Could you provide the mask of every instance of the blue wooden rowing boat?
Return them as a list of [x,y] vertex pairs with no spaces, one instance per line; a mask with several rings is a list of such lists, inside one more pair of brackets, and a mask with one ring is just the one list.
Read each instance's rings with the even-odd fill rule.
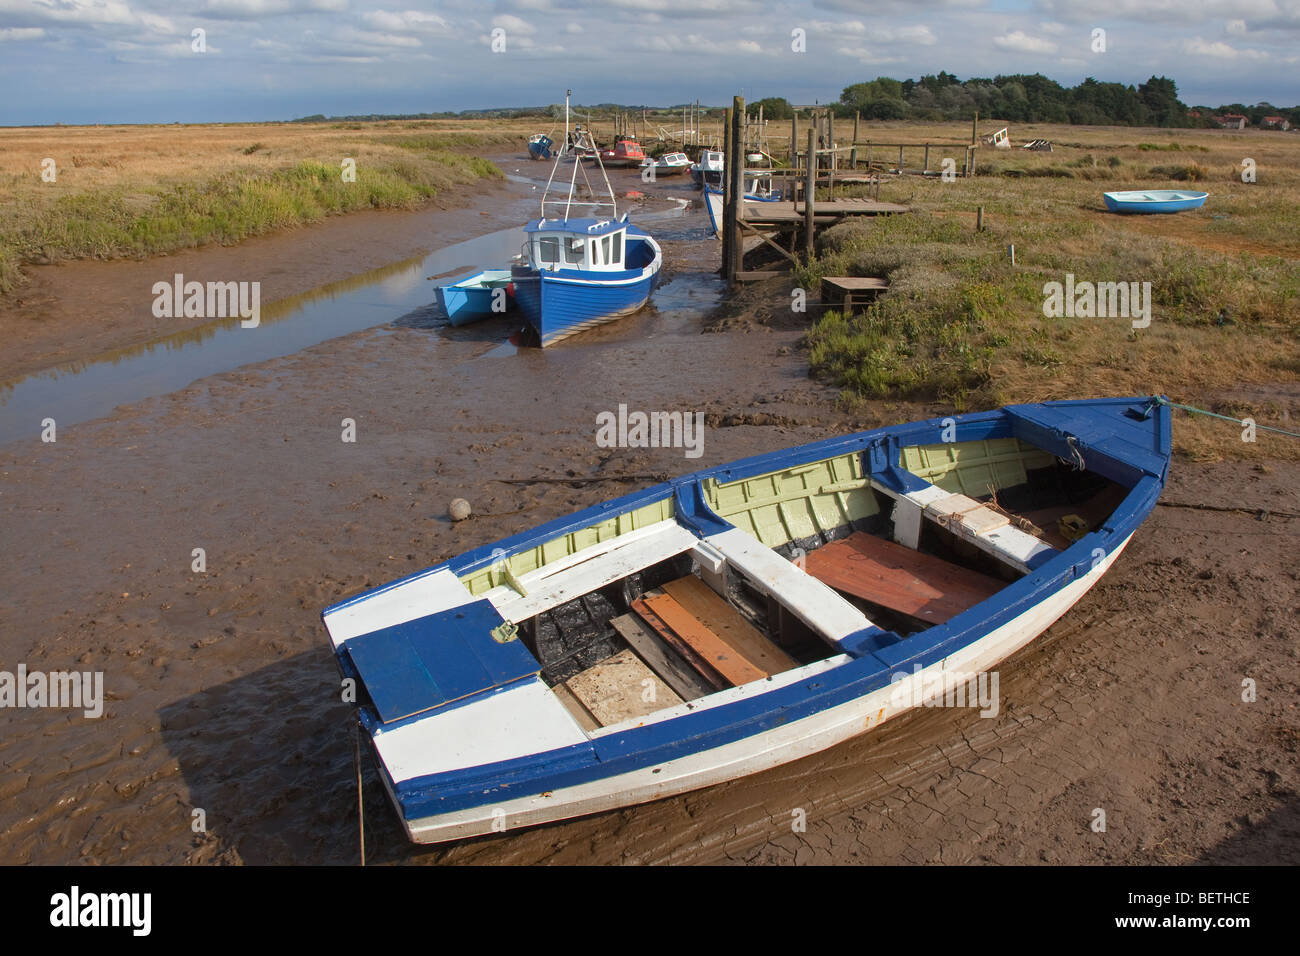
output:
[[1167,480],[1171,454],[1171,409],[1158,398],[1107,398],[1020,405],[850,434],[709,468],[579,511],[335,604],[322,612],[339,668],[358,690],[358,714],[392,801],[411,840],[428,843],[496,832],[667,797],[780,765],[873,730],[892,717],[919,706],[980,706],[985,717],[998,714],[997,666],[1064,615],[1110,568],[1153,508]]
[[1134,191],[1104,192],[1103,197],[1109,211],[1130,214],[1150,214],[1173,213],[1201,207],[1209,196],[1207,192],[1176,190],[1139,190]]
[[514,302],[511,287],[511,270],[485,270],[463,277],[449,285],[435,287],[438,300],[453,326],[458,326],[473,322],[494,314],[503,314],[513,307]]

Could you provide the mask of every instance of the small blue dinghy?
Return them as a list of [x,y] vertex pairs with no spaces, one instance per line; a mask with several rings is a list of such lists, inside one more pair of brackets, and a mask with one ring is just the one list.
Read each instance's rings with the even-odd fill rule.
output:
[[939,702],[999,715],[998,666],[1049,628],[1101,580],[1154,508],[1169,475],[1172,410],[1160,396],[1027,403],[844,435],[704,469],[586,508],[336,603],[322,613],[338,666],[356,688],[358,717],[402,824],[412,841],[430,843],[492,833],[665,798],[776,767],[856,737],[907,711]]
[[494,314],[502,314],[512,309],[514,302],[510,287],[512,278],[510,269],[481,271],[462,278],[449,285],[437,287],[436,291],[439,303],[446,312],[451,324],[455,326],[463,325]]
[[1173,213],[1201,207],[1209,196],[1207,192],[1176,190],[1139,190],[1135,191],[1104,192],[1103,197],[1109,211],[1128,214],[1132,213],[1143,214]]

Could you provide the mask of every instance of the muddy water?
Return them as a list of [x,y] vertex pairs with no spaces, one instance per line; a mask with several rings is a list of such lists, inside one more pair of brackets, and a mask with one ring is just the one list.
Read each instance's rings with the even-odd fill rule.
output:
[[[102,417],[118,405],[174,391],[204,377],[294,353],[331,338],[392,322],[418,309],[427,320],[435,285],[484,268],[505,268],[520,251],[524,235],[518,225],[442,246],[428,255],[390,264],[266,305],[256,326],[247,328],[239,316],[223,319],[98,355],[91,359],[55,366],[0,386],[0,444],[39,433],[46,417],[63,427]],[[662,198],[655,210],[638,214],[636,222],[651,230],[663,225],[665,239],[700,230],[698,222],[682,228],[689,200],[676,196]],[[503,215],[533,214],[531,199],[508,206]],[[536,179],[512,172],[510,181],[535,188]],[[688,294],[679,291],[667,297],[685,307]],[[695,301],[695,310],[711,308],[714,303]]]

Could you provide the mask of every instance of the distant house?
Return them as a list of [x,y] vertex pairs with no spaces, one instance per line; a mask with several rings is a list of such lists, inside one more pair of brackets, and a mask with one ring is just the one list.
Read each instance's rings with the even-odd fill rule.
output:
[[1239,114],[1225,114],[1215,118],[1221,127],[1227,129],[1245,129],[1247,122],[1247,117]]
[[1276,129],[1284,131],[1289,130],[1291,125],[1287,119],[1279,116],[1268,116],[1261,118],[1260,127],[1266,129]]

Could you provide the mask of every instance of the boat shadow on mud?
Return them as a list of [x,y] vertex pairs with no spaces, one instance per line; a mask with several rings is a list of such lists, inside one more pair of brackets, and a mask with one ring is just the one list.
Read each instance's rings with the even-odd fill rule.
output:
[[[161,735],[188,787],[190,807],[204,810],[206,836],[195,836],[194,861],[257,864],[310,863],[352,864],[358,857],[354,747],[349,706],[341,702],[337,673],[326,650],[301,653],[178,700],[159,711]],[[378,780],[372,780],[365,797],[376,805],[385,798]],[[397,845],[402,836],[393,822],[393,836],[380,842]]]

